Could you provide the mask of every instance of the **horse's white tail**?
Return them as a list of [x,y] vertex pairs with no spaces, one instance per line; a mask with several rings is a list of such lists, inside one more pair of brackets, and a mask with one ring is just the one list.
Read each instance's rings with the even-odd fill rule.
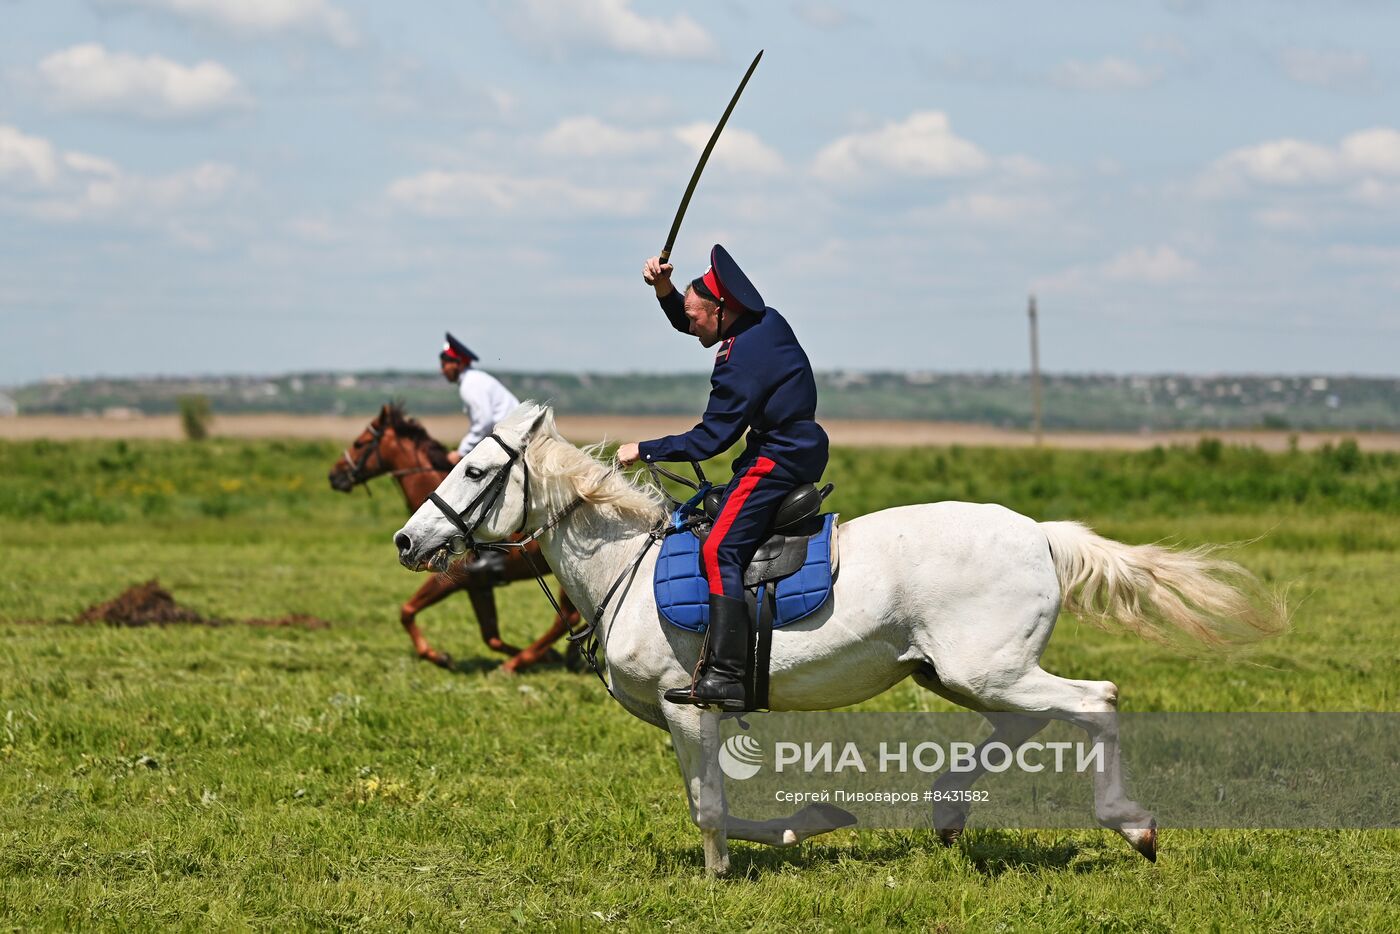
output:
[[1063,610],[1104,629],[1114,624],[1161,643],[1179,642],[1179,633],[1211,646],[1238,645],[1276,634],[1287,628],[1287,610],[1282,598],[1266,589],[1253,575],[1236,563],[1212,557],[1216,549],[1208,545],[1179,551],[1157,545],[1128,545],[1105,538],[1078,522],[1040,522],[1048,540],[1061,590]]

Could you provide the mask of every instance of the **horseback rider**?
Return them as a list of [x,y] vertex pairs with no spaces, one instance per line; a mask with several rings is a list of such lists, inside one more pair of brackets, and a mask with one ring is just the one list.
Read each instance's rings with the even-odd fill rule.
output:
[[[519,400],[498,379],[472,365],[480,358],[449,332],[445,336],[446,342],[439,355],[441,373],[448,382],[456,383],[464,412],[471,420],[470,430],[461,440],[456,450],[448,453],[447,460],[455,465],[495,431],[496,424],[520,405]],[[465,566],[465,570],[493,574],[499,582],[504,583],[507,563],[504,555],[495,551],[480,551]]]
[[683,296],[671,285],[672,265],[652,256],[642,270],[673,328],[697,337],[704,348],[716,347],[708,405],[700,423],[686,433],[622,446],[616,455],[624,466],[637,462],[702,461],[728,450],[748,428],[747,445],[737,461],[701,553],[709,590],[709,620],[702,675],[690,686],[665,691],[667,702],[747,710],[745,684],[753,626],[744,593],[743,572],[768,533],[782,499],[798,485],[819,481],[828,459],[828,437],[815,420],[817,396],[812,366],[785,318],[764,303],[757,290],[721,245],[712,247],[710,269],[690,283]]
[[448,459],[452,464],[456,464],[495,430],[495,424],[519,406],[519,400],[501,383],[491,375],[472,366],[479,358],[449,332],[446,336],[446,342],[439,355],[441,372],[446,380],[457,385],[464,412],[471,420],[471,427],[454,452],[449,452]]

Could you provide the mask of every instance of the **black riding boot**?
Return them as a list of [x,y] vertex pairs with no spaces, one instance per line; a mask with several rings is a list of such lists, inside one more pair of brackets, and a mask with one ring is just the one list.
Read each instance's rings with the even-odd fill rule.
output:
[[709,600],[709,620],[705,659],[701,674],[694,686],[667,690],[663,696],[670,703],[717,707],[725,711],[741,712],[749,709],[745,687],[750,646],[753,636],[753,624],[745,601],[711,593]]

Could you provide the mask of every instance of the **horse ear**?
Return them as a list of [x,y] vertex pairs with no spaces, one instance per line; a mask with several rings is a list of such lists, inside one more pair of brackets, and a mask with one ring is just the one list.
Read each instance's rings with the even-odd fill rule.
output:
[[545,423],[551,420],[551,410],[549,406],[543,405],[537,405],[529,426],[525,436],[528,439],[532,439]]

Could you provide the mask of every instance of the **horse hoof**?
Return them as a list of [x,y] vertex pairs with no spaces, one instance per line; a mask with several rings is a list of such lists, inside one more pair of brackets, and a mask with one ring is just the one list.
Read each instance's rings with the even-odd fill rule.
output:
[[1157,825],[1154,818],[1147,828],[1130,829],[1126,828],[1121,832],[1136,852],[1140,854],[1149,861],[1155,863],[1157,859]]
[[442,668],[449,671],[454,670],[454,662],[451,656],[447,653],[434,650],[429,650],[428,652],[419,654],[418,659],[430,662],[438,667]]
[[720,861],[712,863],[707,860],[705,868],[705,874],[708,878],[716,880],[725,880],[730,876],[731,868],[728,857]]
[[954,845],[963,834],[964,827],[950,827],[938,829],[938,835],[941,842],[945,847],[950,847]]

